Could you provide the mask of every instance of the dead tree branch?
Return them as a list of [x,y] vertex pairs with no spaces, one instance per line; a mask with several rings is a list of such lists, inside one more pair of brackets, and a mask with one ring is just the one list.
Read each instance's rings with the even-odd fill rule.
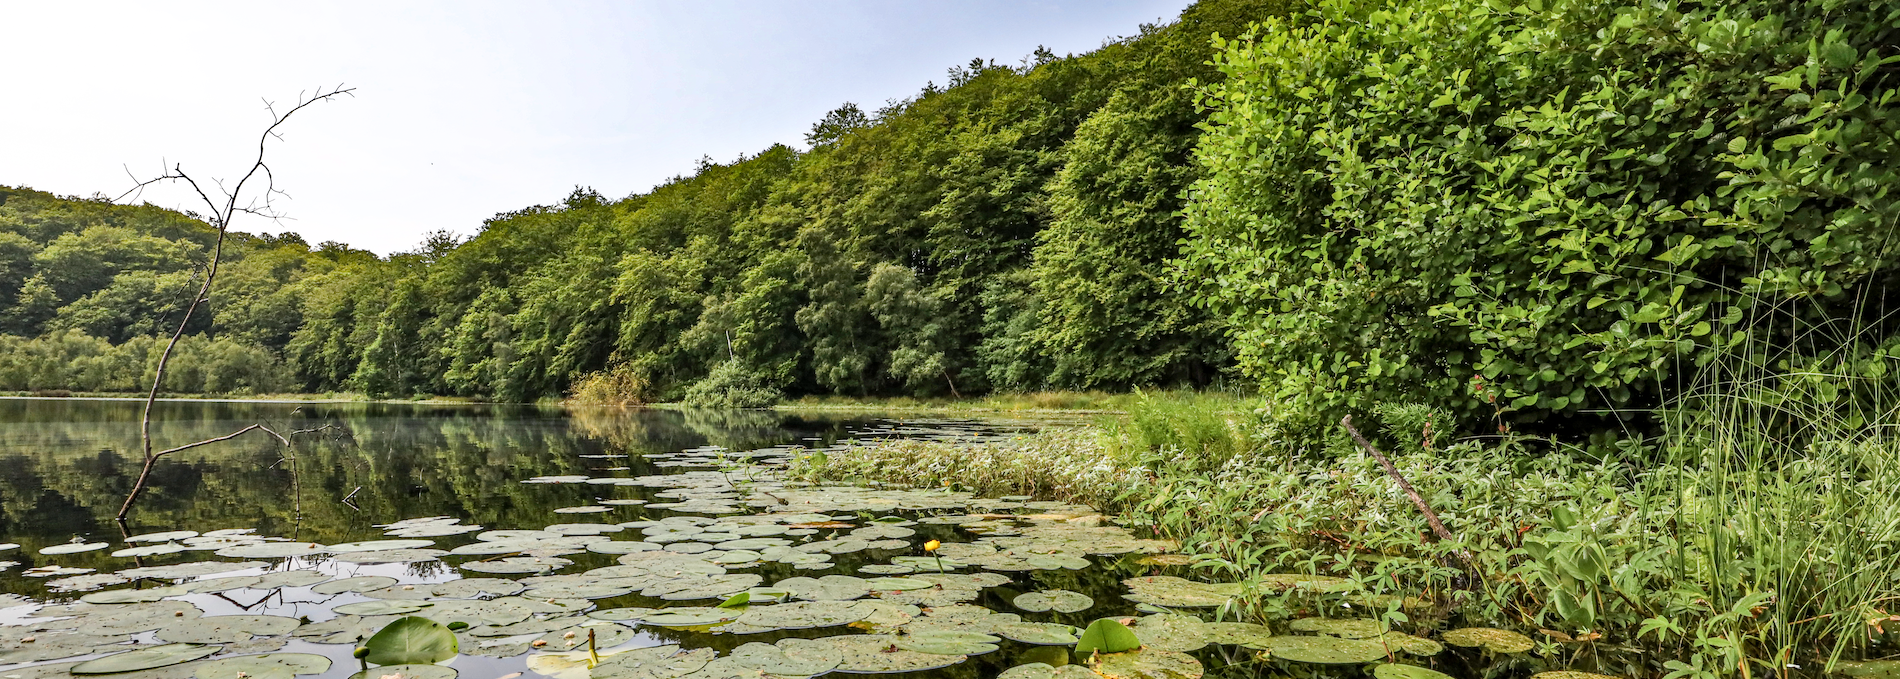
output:
[[1356,442],[1375,457],[1388,474],[1424,515],[1435,535],[1440,539],[1447,542],[1456,542],[1455,538],[1443,524],[1433,510],[1399,472],[1389,459],[1361,435],[1351,424],[1351,416],[1347,415],[1342,420],[1342,425]]
[[[266,162],[267,143],[272,139],[282,139],[279,129],[296,113],[313,104],[353,94],[354,89],[337,86],[326,91],[320,87],[310,98],[299,95],[297,104],[280,115],[268,100],[265,104],[272,117],[272,122],[259,137],[255,159],[239,181],[226,191],[222,182],[216,182],[223,201],[214,200],[205,191],[198,180],[182,169],[182,165],[173,164],[157,177],[138,183],[116,200],[142,193],[145,188],[164,182],[184,182],[211,212],[207,218],[216,231],[216,237],[203,282],[189,304],[158,360],[150,389],[142,411],[140,428],[141,450],[144,462],[141,471],[117,517],[122,522],[145,486],[155,462],[165,454],[230,439],[254,429],[264,429],[288,446],[288,440],[259,424],[229,435],[155,453],[150,432],[151,414],[171,357],[199,306],[207,302],[218,272],[227,233],[234,217],[240,213],[279,219],[283,216],[272,208],[272,199],[284,193],[275,186],[274,177]],[[262,172],[264,184],[260,197],[253,197],[241,206],[247,185]]]

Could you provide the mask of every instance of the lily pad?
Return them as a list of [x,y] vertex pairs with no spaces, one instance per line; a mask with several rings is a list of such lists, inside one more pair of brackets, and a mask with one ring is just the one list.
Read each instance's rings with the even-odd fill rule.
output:
[[1241,646],[1257,650],[1265,649],[1267,640],[1273,636],[1270,629],[1261,625],[1247,623],[1225,622],[1207,623],[1203,622],[1201,629],[1211,643],[1215,643]]
[[390,615],[399,615],[415,612],[427,607],[428,603],[408,600],[372,600],[341,605],[331,609],[336,613],[341,614],[365,616]]
[[997,635],[1017,642],[1040,645],[1069,645],[1078,643],[1083,630],[1074,626],[1049,622],[1019,622],[999,624],[992,628]]
[[212,645],[208,646],[189,644],[168,644],[116,654],[77,664],[69,669],[73,675],[113,674],[145,670],[179,664],[206,657],[222,650],[222,646]]
[[352,674],[348,679],[379,679],[393,675],[402,679],[456,679],[459,673],[455,668],[437,664],[399,664],[376,667]]
[[1094,604],[1093,599],[1080,593],[1067,590],[1047,590],[1027,593],[1015,597],[1012,602],[1017,608],[1031,612],[1043,612],[1052,611],[1060,613],[1074,613],[1090,609]]
[[594,633],[596,649],[607,649],[632,641],[639,635],[631,628],[616,623],[603,621],[590,621],[581,617],[582,624],[548,632],[537,639],[546,643],[544,650],[586,650],[589,632]]
[[100,542],[87,543],[83,542],[76,542],[50,546],[42,549],[38,552],[43,555],[61,555],[79,553],[104,549],[110,546],[108,543]]
[[156,638],[164,642],[202,644],[231,643],[247,641],[255,637],[267,637],[287,634],[300,626],[301,621],[295,618],[265,615],[221,615],[204,617],[163,627],[156,632]]
[[[663,646],[620,653],[604,660],[590,672],[591,679],[666,679],[683,678],[707,667],[716,658],[716,652],[709,648],[681,651],[675,646]],[[554,679],[570,679],[556,674]]]
[[399,581],[395,578],[383,576],[359,576],[329,581],[312,587],[312,591],[318,594],[329,595],[366,592],[396,585]]
[[485,594],[500,597],[511,596],[521,593],[526,586],[517,581],[495,578],[464,578],[431,586],[430,590],[433,596],[454,599],[475,599]]
[[788,638],[773,644],[753,642],[742,645],[732,651],[728,657],[740,665],[769,675],[792,676],[814,676],[829,672],[838,666],[840,659],[828,653],[830,645],[798,638]]
[[445,626],[430,619],[418,617],[403,617],[392,622],[365,641],[363,646],[369,650],[364,659],[371,663],[383,665],[436,663],[454,657],[458,651],[457,639]]
[[677,607],[665,609],[642,617],[641,622],[650,625],[662,627],[692,627],[704,625],[711,625],[738,619],[743,612],[737,610],[712,607]]
[[279,678],[298,675],[321,674],[328,671],[332,665],[332,660],[325,656],[307,653],[269,653],[269,654],[228,657],[208,661],[195,665],[194,678],[199,679],[242,679],[246,677],[261,679]]
[[1106,618],[1095,620],[1080,636],[1076,650],[1077,655],[1086,655],[1096,652],[1110,654],[1126,652],[1140,648],[1142,642],[1133,631],[1116,620]]
[[331,576],[320,571],[312,570],[290,570],[269,573],[259,576],[259,583],[254,587],[260,589],[274,589],[282,587],[297,587],[310,586],[329,581]]
[[1202,583],[1171,576],[1151,576],[1125,579],[1122,583],[1134,591],[1124,597],[1130,600],[1173,608],[1200,608],[1220,606],[1241,593],[1243,587],[1237,583]]
[[218,549],[214,553],[219,556],[234,558],[285,558],[320,555],[328,551],[323,544],[308,542],[257,542],[246,544],[240,544]]
[[215,593],[252,587],[261,582],[261,578],[254,576],[228,576],[196,581],[186,583],[181,586],[193,593]]
[[556,557],[509,557],[501,559],[463,563],[459,565],[460,569],[476,572],[494,574],[519,574],[547,572],[571,564],[572,561]]
[[360,552],[425,548],[433,546],[435,541],[424,539],[396,539],[392,540],[379,540],[354,542],[331,545],[327,549],[333,553],[340,554]]
[[128,589],[97,592],[82,596],[81,601],[94,604],[119,604],[153,602],[172,596],[178,596],[190,593],[188,588],[180,586],[169,586],[138,590]]
[[1482,647],[1492,652],[1508,654],[1528,652],[1535,647],[1535,642],[1525,635],[1505,630],[1493,628],[1462,628],[1445,632],[1441,637],[1445,644],[1463,647]]
[[1099,663],[1093,668],[1096,673],[1108,679],[1199,679],[1204,674],[1204,668],[1198,660],[1186,653],[1151,649],[1135,651],[1098,656]]
[[1201,620],[1193,616],[1176,614],[1160,614],[1139,617],[1132,628],[1144,648],[1168,651],[1189,652],[1203,648],[1210,640]]
[[814,641],[829,645],[832,655],[839,660],[836,671],[850,673],[865,673],[869,674],[915,672],[950,666],[964,661],[966,656],[937,654],[906,650],[898,647],[898,637],[890,635],[843,635],[823,638]]
[[186,551],[186,547],[175,543],[163,543],[159,544],[142,546],[122,549],[111,552],[111,556],[121,558],[132,558],[163,555]]
[[1386,631],[1378,620],[1359,618],[1326,618],[1311,617],[1294,620],[1290,623],[1289,629],[1296,632],[1316,633],[1345,638],[1354,639],[1377,637]]
[[966,656],[987,653],[997,649],[995,642],[1000,641],[998,637],[982,633],[951,631],[930,631],[900,636],[896,645],[899,649],[933,654]]
[[654,543],[638,541],[604,541],[590,543],[585,547],[589,551],[604,554],[616,555],[659,550],[663,547]]
[[1376,679],[1454,679],[1449,675],[1420,666],[1391,663],[1377,665],[1373,670],[1373,674]]
[[336,555],[333,559],[339,562],[358,564],[410,563],[434,560],[449,553],[445,550],[433,549],[388,549],[386,550],[360,551]]
[[1269,657],[1297,662],[1320,664],[1356,664],[1376,661],[1387,657],[1387,647],[1382,643],[1365,640],[1346,639],[1328,636],[1277,636],[1266,640],[1264,644]]

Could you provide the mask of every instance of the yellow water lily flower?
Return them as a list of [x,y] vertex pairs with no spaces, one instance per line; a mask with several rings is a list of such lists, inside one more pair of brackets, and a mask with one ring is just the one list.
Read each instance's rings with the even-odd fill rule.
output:
[[927,541],[924,545],[924,550],[927,552],[935,552],[941,545],[940,541],[934,539]]

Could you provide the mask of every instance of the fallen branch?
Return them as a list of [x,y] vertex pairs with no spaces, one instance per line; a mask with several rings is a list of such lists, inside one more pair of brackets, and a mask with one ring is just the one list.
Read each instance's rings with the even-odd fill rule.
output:
[[1443,524],[1432,509],[1399,472],[1389,459],[1360,434],[1351,424],[1351,416],[1347,415],[1341,421],[1342,425],[1359,446],[1371,453],[1379,462],[1388,474],[1424,515],[1436,536],[1443,541],[1456,542],[1455,538]]
[[230,440],[255,430],[267,432],[288,447],[289,442],[282,436],[260,424],[253,424],[230,434],[187,444],[148,454],[133,487],[123,504],[117,516],[120,521],[124,520],[136,499],[142,494],[155,463],[164,456],[202,446]]

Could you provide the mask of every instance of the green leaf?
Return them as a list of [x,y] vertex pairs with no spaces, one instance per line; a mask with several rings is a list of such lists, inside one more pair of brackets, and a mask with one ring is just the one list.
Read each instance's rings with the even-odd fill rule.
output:
[[75,665],[68,670],[75,675],[102,674],[113,674],[151,669],[184,663],[214,654],[224,647],[217,645],[169,644],[107,656]]
[[455,657],[459,650],[457,639],[452,631],[441,624],[426,618],[411,616],[395,620],[367,640],[363,645],[369,649],[366,660],[377,665],[429,664]]
[[1076,653],[1082,657],[1096,651],[1107,654],[1124,652],[1139,649],[1141,645],[1140,640],[1133,631],[1116,620],[1106,618],[1096,620],[1085,629],[1076,647]]
[[742,592],[732,596],[717,606],[719,608],[742,608],[747,606],[750,602],[751,596],[750,592]]

